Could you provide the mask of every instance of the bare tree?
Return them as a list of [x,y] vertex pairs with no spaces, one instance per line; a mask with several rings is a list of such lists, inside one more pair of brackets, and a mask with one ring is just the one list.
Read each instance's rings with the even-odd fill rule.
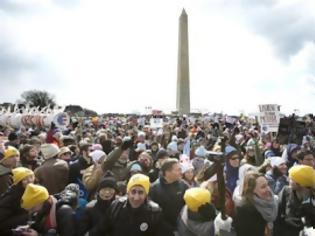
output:
[[21,101],[22,103],[31,105],[29,106],[32,107],[38,107],[42,108],[48,106],[51,108],[55,106],[56,105],[55,96],[45,91],[35,90],[27,90],[29,91],[24,91],[21,95],[22,100]]

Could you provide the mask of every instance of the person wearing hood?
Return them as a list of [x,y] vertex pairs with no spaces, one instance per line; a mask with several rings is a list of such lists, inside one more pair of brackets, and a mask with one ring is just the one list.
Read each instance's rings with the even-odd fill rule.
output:
[[283,188],[279,195],[279,210],[277,220],[275,223],[274,234],[275,235],[296,236],[300,235],[300,231],[301,231],[306,227],[315,227],[315,196],[314,192],[315,184],[315,171],[312,167],[304,165],[296,165],[289,170],[290,185]]
[[157,159],[157,155],[159,151],[160,147],[159,148],[159,143],[157,142],[152,142],[150,146],[151,156],[152,156],[154,163]]
[[267,172],[266,175],[265,175],[269,185],[272,190],[274,194],[278,195],[283,188],[285,186],[289,184],[287,175],[287,171],[288,169],[286,165],[284,160],[280,157],[271,157],[270,160],[271,165],[272,169]]
[[97,190],[97,196],[95,200],[93,200],[87,204],[82,216],[80,223],[79,228],[78,236],[83,236],[100,222],[103,217],[104,217],[105,213],[110,206],[112,202],[116,199],[116,195],[118,194],[118,188],[116,180],[111,172],[107,171],[102,179],[99,184]]
[[68,182],[69,170],[68,164],[64,161],[57,158],[60,151],[59,147],[54,144],[43,144],[41,147],[41,151],[45,160],[43,164],[34,171],[37,182],[38,183],[47,188],[49,193],[53,195],[62,191],[66,186]]
[[294,164],[298,162],[298,151],[300,150],[300,146],[296,144],[292,143],[290,144],[288,144],[286,148],[282,154],[282,158],[286,161],[287,167],[290,169]]
[[204,162],[207,152],[206,148],[202,145],[195,150],[195,156],[192,160],[191,162],[194,168],[194,174],[197,175],[204,165]]
[[21,201],[21,199],[26,187],[30,183],[34,183],[35,178],[32,170],[23,167],[19,167],[12,170],[13,174],[13,183],[7,191],[0,196],[0,236],[11,236],[12,234],[11,228],[13,229],[20,225],[26,224],[28,219],[28,213],[17,204]]
[[240,154],[238,150],[232,146],[228,145],[225,149],[226,161],[225,165],[226,185],[226,186],[232,194],[233,193],[237,183],[241,158]]
[[12,184],[13,183],[12,176],[12,169],[15,168],[20,158],[20,153],[15,147],[9,146],[4,150],[4,152],[0,157],[0,195],[5,192]]
[[[247,172],[244,180],[244,184],[242,194],[242,199],[241,204],[236,207],[236,213],[234,219],[233,225],[235,229],[237,236],[272,236],[273,223],[276,219],[278,211],[278,204],[276,196],[272,192],[264,175],[256,172]],[[284,234],[274,234],[277,235],[286,235]]]
[[235,204],[236,205],[240,205],[240,204],[242,200],[242,195],[244,184],[244,179],[247,173],[247,172],[252,171],[256,171],[257,169],[258,168],[254,166],[249,164],[244,164],[240,166],[239,171],[239,179],[238,179],[236,188],[234,190],[232,199]]
[[179,235],[190,236],[214,236],[214,220],[216,216],[216,211],[215,207],[211,203],[211,196],[210,192],[206,189],[198,187],[192,188],[187,190],[184,195],[185,206],[183,208],[180,213],[178,221],[178,231]]

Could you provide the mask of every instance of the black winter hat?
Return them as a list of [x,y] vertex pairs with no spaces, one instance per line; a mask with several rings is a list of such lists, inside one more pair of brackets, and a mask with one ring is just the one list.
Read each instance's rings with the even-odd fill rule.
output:
[[118,188],[117,181],[114,176],[112,172],[111,171],[107,171],[104,175],[100,182],[99,183],[97,191],[99,191],[103,188],[109,187],[115,189],[117,193],[118,192]]

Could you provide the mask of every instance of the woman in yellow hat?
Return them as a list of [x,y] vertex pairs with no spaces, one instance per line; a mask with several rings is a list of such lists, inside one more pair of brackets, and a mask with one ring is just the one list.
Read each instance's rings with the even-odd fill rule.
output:
[[4,194],[0,196],[0,235],[3,236],[7,235],[11,235],[11,229],[15,228],[19,225],[23,225],[26,224],[28,217],[27,211],[26,211],[20,207],[20,202],[23,194],[27,185],[34,182],[34,175],[33,171],[27,168],[19,167],[12,170],[13,174],[13,184]]

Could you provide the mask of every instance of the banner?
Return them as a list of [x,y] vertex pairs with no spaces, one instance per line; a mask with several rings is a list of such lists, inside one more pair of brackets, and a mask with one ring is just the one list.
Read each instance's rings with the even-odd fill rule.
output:
[[261,132],[265,133],[274,132],[278,132],[278,128],[280,120],[280,108],[278,105],[274,104],[267,104],[263,105],[259,105],[259,109],[260,113],[259,117],[259,121],[261,128]]

